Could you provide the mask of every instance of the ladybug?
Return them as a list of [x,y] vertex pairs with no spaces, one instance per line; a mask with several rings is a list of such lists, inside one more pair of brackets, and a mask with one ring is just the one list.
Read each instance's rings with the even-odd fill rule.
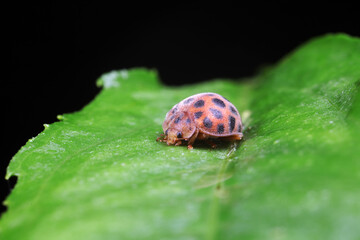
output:
[[195,140],[207,140],[213,148],[217,146],[206,139],[219,138],[223,140],[231,140],[229,141],[241,140],[243,136],[242,132],[243,127],[240,115],[235,106],[225,98],[218,94],[208,92],[210,93],[201,93],[188,97],[177,104],[167,113],[162,126],[164,134],[156,140],[158,141],[165,142],[169,145],[181,145],[183,141],[187,141],[188,149],[192,149]]

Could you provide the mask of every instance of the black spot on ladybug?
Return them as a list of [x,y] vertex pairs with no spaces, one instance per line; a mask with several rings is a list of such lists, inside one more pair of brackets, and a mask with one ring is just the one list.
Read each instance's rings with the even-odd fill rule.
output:
[[207,117],[205,117],[203,121],[204,126],[208,128],[211,128],[212,126],[212,121]]
[[214,98],[213,97],[212,102],[219,107],[224,108],[225,108],[225,103],[221,100],[217,98]]
[[165,132],[165,136],[166,135],[168,134],[168,130],[169,130],[168,128]]
[[191,97],[185,100],[184,101],[183,103],[186,104],[188,104],[194,100],[195,99]]
[[234,130],[235,126],[235,121],[236,121],[234,117],[233,116],[229,116],[229,124],[230,132],[232,132]]
[[173,115],[176,111],[177,113],[178,107],[177,109],[177,105],[173,108],[172,113]]
[[220,119],[222,119],[223,115],[222,114],[219,110],[212,108],[210,108],[210,110],[215,118]]
[[173,120],[175,116],[173,114],[170,118],[170,120]]
[[177,133],[177,138],[182,138],[182,133],[180,132]]
[[196,119],[198,119],[202,116],[203,112],[201,111],[198,112],[197,111],[194,115]]
[[236,110],[233,106],[230,105],[230,108],[231,112],[237,115],[238,114]]
[[239,124],[238,127],[238,132],[241,132],[241,124]]
[[195,102],[194,106],[195,108],[199,108],[204,106],[204,101],[202,100],[198,100],[200,101]]
[[177,117],[174,122],[176,124],[180,122],[181,118],[182,117]]
[[186,123],[190,124],[191,122],[190,118],[187,118],[186,121]]
[[217,133],[221,134],[222,133],[224,132],[224,125],[222,124],[218,124],[217,127]]

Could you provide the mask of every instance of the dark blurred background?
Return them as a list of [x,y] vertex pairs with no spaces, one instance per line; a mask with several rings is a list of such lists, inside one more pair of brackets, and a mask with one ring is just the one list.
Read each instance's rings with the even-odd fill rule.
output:
[[[113,70],[141,66],[158,69],[162,83],[169,85],[179,85],[198,82],[220,77],[233,78],[242,78],[255,75],[259,67],[274,63],[294,48],[313,37],[332,32],[343,32],[355,36],[360,36],[360,24],[355,5],[342,6],[338,4],[315,7],[293,3],[291,7],[282,5],[272,9],[259,3],[256,7],[226,5],[206,6],[198,4],[168,8],[146,4],[126,4],[108,5],[92,1],[88,1],[66,4],[61,1],[49,1],[45,4],[41,4],[12,2],[11,13],[7,21],[10,31],[11,55],[10,77],[2,80],[2,86],[4,99],[3,104],[5,111],[2,115],[5,120],[0,174],[1,202],[16,181],[16,177],[7,182],[4,179],[6,168],[11,158],[29,138],[34,137],[43,130],[43,124],[55,122],[58,114],[67,113],[79,110],[93,99],[100,90],[95,85],[95,81],[101,74]],[[1,206],[0,211],[5,211],[5,207]]]

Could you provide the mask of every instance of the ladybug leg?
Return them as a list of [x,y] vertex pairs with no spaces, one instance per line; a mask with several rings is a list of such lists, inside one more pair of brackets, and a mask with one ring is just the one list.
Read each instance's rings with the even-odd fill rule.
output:
[[223,139],[229,141],[241,140],[243,138],[243,134],[241,133],[238,135],[230,136]]
[[213,142],[209,140],[205,140],[205,142],[211,146],[212,149],[213,147],[213,149],[217,147],[217,145]]
[[167,141],[166,137],[162,136],[161,136],[157,138],[156,141],[165,142]]
[[196,130],[192,136],[190,138],[188,142],[188,148],[189,150],[193,149],[193,146],[192,146],[196,139],[199,133],[199,131],[197,128]]
[[197,138],[204,141],[212,147],[210,148],[216,148],[216,145],[213,141],[209,140],[209,135],[204,133],[199,133],[198,137]]
[[182,141],[177,141],[175,144],[175,146],[178,146],[182,144]]

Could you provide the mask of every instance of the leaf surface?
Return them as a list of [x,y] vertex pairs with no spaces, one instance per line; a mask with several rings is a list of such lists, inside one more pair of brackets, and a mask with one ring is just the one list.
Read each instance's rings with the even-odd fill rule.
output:
[[[359,239],[360,200],[360,136],[360,40],[341,34],[317,38],[298,48],[275,66],[247,81],[219,79],[200,84],[174,88],[161,86],[154,70],[138,69],[115,71],[103,75],[96,83],[104,88],[91,103],[78,112],[59,116],[60,121],[45,126],[45,130],[26,144],[12,159],[6,176],[17,175],[20,179],[6,202],[9,208],[0,221],[0,239]],[[162,131],[161,125],[167,111],[180,100],[200,92],[216,92],[226,97],[239,109],[245,124],[245,139],[239,143],[220,143],[214,151],[204,144],[197,144],[191,152],[184,146],[178,147],[170,146],[154,141]]]

